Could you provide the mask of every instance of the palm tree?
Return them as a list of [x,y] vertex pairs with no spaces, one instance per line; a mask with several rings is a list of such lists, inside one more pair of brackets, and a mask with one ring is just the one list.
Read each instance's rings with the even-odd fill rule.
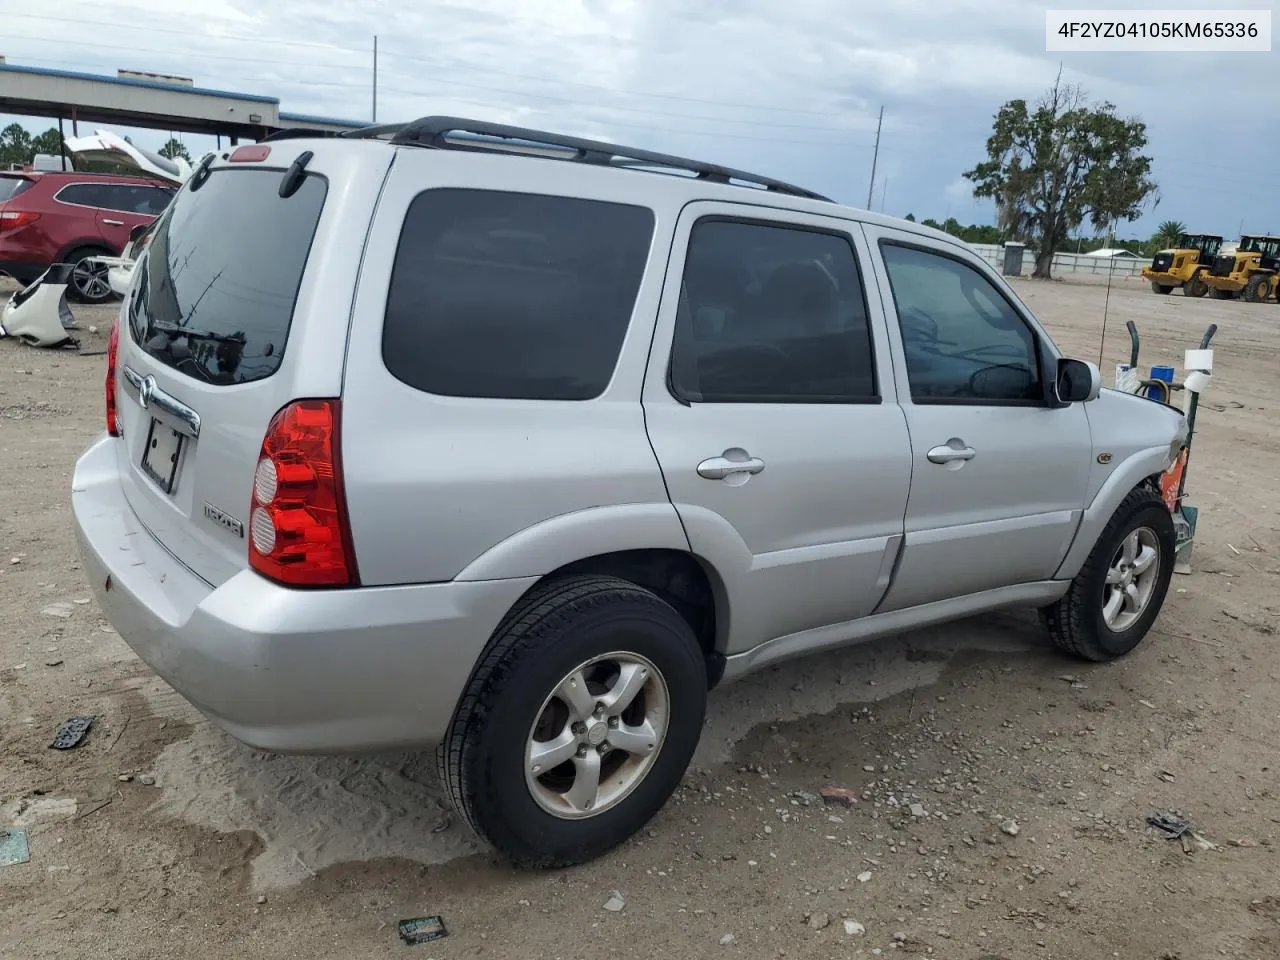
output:
[[1185,224],[1180,221],[1172,220],[1167,220],[1159,224],[1155,234],[1152,239],[1158,249],[1167,249],[1176,245],[1181,235],[1188,232]]

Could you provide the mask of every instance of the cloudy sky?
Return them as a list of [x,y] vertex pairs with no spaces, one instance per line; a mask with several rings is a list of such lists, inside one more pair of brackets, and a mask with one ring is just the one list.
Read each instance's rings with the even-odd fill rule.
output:
[[[196,85],[279,97],[282,111],[367,120],[371,111],[371,38],[379,34],[378,119],[385,122],[428,114],[456,114],[552,129],[704,158],[797,182],[857,206],[866,206],[877,112],[886,109],[873,205],[892,214],[991,223],[993,207],[975,199],[960,173],[982,158],[993,112],[1008,98],[1040,96],[1064,63],[1064,78],[1146,120],[1162,200],[1136,224],[1119,226],[1119,236],[1147,236],[1161,219],[1177,219],[1207,233],[1280,232],[1280,123],[1270,95],[1280,74],[1280,52],[1235,54],[1046,54],[1044,6],[1022,0],[898,0],[875,4],[844,0],[422,0],[96,0],[0,0],[0,51],[14,64],[112,74],[120,67],[193,77]],[[1138,4],[1056,1],[1052,8],[1201,9],[1212,5],[1176,0]],[[122,130],[140,144],[159,147],[168,133]],[[0,118],[40,130],[49,124],[37,118]],[[212,141],[188,135],[189,150],[196,155]],[[1275,4],[1237,0],[1231,6],[1273,8]]]

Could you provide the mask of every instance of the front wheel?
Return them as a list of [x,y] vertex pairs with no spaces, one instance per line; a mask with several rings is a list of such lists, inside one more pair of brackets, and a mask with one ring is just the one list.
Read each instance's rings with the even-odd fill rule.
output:
[[1086,562],[1061,600],[1041,610],[1042,618],[1054,642],[1064,650],[1083,659],[1100,662],[1114,660],[1134,650],[1144,638],[1161,610],[1173,572],[1176,538],[1172,516],[1157,492],[1139,487],[1128,494],[1102,532]]
[[1154,293],[1162,295],[1166,295],[1170,294],[1173,288],[1172,286],[1160,284],[1155,281],[1151,281],[1151,288]]
[[1211,299],[1222,300],[1233,299],[1233,294],[1226,290],[1215,287],[1209,289],[1209,295]]
[[1271,275],[1256,273],[1249,280],[1241,298],[1248,302],[1263,302],[1269,298],[1270,292]]
[[1199,270],[1183,285],[1183,295],[1188,297],[1199,298],[1204,297],[1208,290],[1208,286],[1204,281]]
[[520,603],[499,626],[470,683],[439,752],[440,771],[454,805],[479,836],[515,865],[536,868],[566,867],[594,859],[633,836],[663,806],[683,776],[699,739],[706,709],[707,679],[702,651],[688,623],[659,596],[626,581],[604,576],[579,576],[549,583]]

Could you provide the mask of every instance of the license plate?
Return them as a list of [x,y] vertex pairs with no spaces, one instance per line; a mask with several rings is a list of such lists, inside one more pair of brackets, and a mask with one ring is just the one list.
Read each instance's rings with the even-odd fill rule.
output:
[[167,494],[172,494],[176,480],[184,436],[153,417],[151,421],[146,444],[141,463],[142,470]]

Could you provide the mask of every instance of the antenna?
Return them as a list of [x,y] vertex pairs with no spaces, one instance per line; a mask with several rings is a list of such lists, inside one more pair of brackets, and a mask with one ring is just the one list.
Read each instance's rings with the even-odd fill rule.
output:
[[[1109,302],[1115,259],[1114,254],[1109,258],[1106,292],[1104,303],[1104,311],[1100,338],[1099,357],[1098,365],[1100,371],[1103,365],[1106,327],[1109,309]],[[1110,247],[1114,252],[1114,229],[1110,233],[1111,238]]]
[[884,109],[882,105],[879,114],[871,174],[866,208],[868,211],[872,210],[874,185],[875,185],[875,179]]

